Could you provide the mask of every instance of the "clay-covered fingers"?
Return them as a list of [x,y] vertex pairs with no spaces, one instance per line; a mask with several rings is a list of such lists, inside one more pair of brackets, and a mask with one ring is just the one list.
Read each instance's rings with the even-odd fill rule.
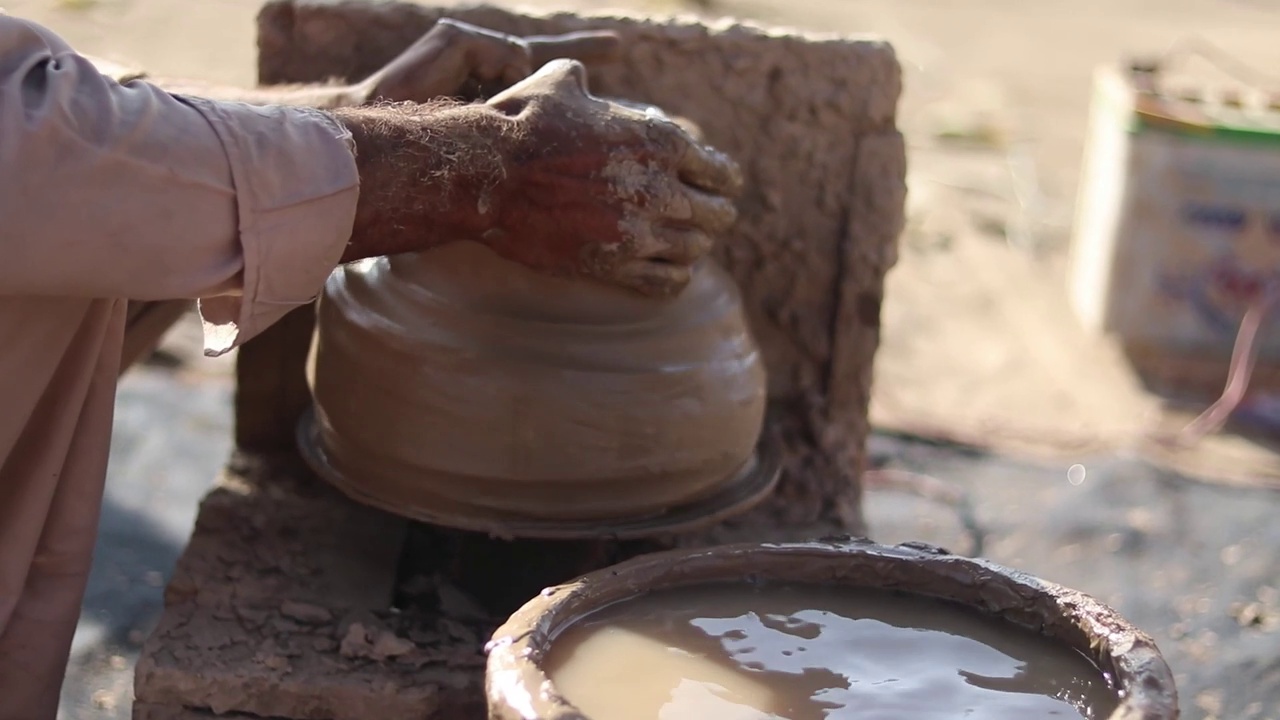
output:
[[661,260],[650,260],[636,259],[625,262],[611,277],[612,282],[649,296],[668,296],[675,295],[688,286],[692,276],[692,267],[689,265],[669,263]]
[[728,155],[698,141],[683,128],[669,119],[664,117],[659,119],[650,118],[649,132],[655,143],[673,156],[677,174],[681,181],[704,192],[727,197],[735,197],[742,191],[743,177],[739,165]]
[[713,234],[723,233],[732,227],[737,218],[737,209],[733,201],[727,197],[707,192],[685,185],[680,188],[680,198],[665,213],[669,219],[681,224]]
[[644,206],[651,220],[660,226],[684,228],[714,235],[730,230],[737,218],[737,209],[732,199],[727,196],[703,190],[686,183],[677,177],[669,168],[666,175],[661,170],[651,169],[648,184],[647,202]]
[[531,63],[535,68],[557,59],[569,59],[592,63],[612,62],[618,59],[621,53],[621,37],[612,31],[584,31],[551,36],[530,36],[523,39],[529,50]]
[[733,159],[721,152],[691,139],[680,158],[678,166],[679,177],[685,183],[704,192],[726,197],[737,197],[742,190],[743,180],[741,169]]
[[657,226],[636,243],[635,259],[678,265],[691,265],[707,255],[713,249],[714,241],[708,233],[692,228],[676,226]]

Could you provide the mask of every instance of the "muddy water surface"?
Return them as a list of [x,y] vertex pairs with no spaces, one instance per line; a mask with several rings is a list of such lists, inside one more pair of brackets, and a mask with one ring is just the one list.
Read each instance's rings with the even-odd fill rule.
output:
[[1119,701],[1104,675],[1085,657],[1048,639],[954,605],[928,599],[875,592],[804,586],[748,586],[743,584],[663,591],[604,608],[566,630],[556,641],[546,662],[550,677],[560,693],[594,720],[751,720],[845,718],[869,720],[1107,718]]

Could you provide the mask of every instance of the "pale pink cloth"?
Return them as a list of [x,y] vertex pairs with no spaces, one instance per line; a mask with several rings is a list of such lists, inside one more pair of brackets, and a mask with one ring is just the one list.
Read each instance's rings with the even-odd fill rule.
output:
[[259,332],[294,307],[312,300],[344,251],[352,227],[359,183],[349,134],[334,118],[317,111],[223,103],[173,96],[139,80],[122,86],[104,77],[48,30],[0,13],[0,720],[43,720],[55,718],[59,692],[91,560],[105,476],[126,300],[200,298],[208,353],[223,353]]

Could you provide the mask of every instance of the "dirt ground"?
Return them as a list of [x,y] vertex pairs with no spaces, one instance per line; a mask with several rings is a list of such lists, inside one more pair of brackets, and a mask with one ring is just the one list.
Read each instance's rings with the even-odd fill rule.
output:
[[[1198,489],[1122,458],[1157,403],[1141,391],[1113,347],[1078,330],[1065,303],[1062,277],[1094,67],[1163,50],[1186,39],[1205,40],[1270,76],[1280,78],[1280,5],[1262,0],[711,0],[709,10],[692,0],[567,0],[524,5],[601,9],[620,6],[646,12],[697,11],[816,31],[880,35],[893,42],[905,67],[906,85],[899,122],[909,138],[909,217],[900,263],[890,277],[872,415],[883,425],[910,416],[975,427],[1018,424],[1023,436],[1083,437],[1088,442],[1055,454],[1038,447],[1039,466],[938,456],[925,447],[892,445],[885,462],[919,470],[950,472],[975,494],[995,498],[978,508],[996,537],[987,547],[993,557],[1094,592],[1142,622],[1177,656],[1187,717],[1280,717],[1280,663],[1273,620],[1248,626],[1231,618],[1242,601],[1274,606],[1277,566],[1274,524],[1277,496]],[[254,79],[254,0],[0,0],[8,12],[44,23],[84,51],[161,73],[249,85]],[[1188,555],[1181,572],[1203,580],[1166,591],[1170,604],[1121,589],[1147,559],[1167,569],[1181,553]],[[877,502],[869,503],[873,526],[900,540],[940,532],[911,507]],[[1190,499],[1202,518],[1195,541],[1187,541],[1179,511]],[[1249,568],[1250,575],[1212,589],[1203,583],[1229,565]],[[1065,481],[1069,464],[1088,463],[1090,480],[1081,491]],[[1030,508],[1043,511],[1043,532],[1000,516],[1021,517]],[[1152,541],[1153,556],[1125,544],[1130,536]],[[944,138],[958,135],[982,140],[962,148]],[[1183,612],[1171,600],[1179,591],[1178,603],[1207,606],[1212,609]],[[1245,546],[1247,563],[1227,563]],[[1211,678],[1202,669],[1215,662],[1220,670]],[[1234,666],[1235,682],[1218,683]],[[1091,559],[1111,557],[1103,571]],[[1259,460],[1276,471],[1273,455]]]

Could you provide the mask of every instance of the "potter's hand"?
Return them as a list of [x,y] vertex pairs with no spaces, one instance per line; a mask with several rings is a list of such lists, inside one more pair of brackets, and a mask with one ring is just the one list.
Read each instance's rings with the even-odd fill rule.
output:
[[361,187],[352,236],[342,261],[421,250],[460,239],[484,243],[502,256],[541,271],[564,276],[590,277],[658,296],[678,292],[690,280],[690,267],[711,249],[712,238],[732,225],[737,213],[730,199],[742,185],[738,167],[725,156],[696,142],[683,130],[654,111],[643,112],[598,100],[586,93],[584,67],[573,61],[556,61],[484,104],[410,103],[338,110],[333,114],[353,132]]
[[504,180],[493,192],[494,223],[482,237],[486,245],[507,258],[553,274],[591,277],[658,296],[677,292],[689,282],[691,265],[710,251],[715,236],[731,227],[737,214],[731,199],[742,186],[737,164],[719,152],[699,144],[682,129],[653,110],[647,113],[595,98],[587,92],[585,68],[566,60],[548,64],[532,77],[491,99],[486,106],[510,118],[514,131],[505,141],[507,157]]
[[608,31],[581,32],[555,36],[516,37],[449,19],[442,19],[415,43],[362,84],[369,102],[379,100],[425,102],[440,97],[453,97],[472,100],[496,93],[528,77],[534,69],[557,57],[586,61],[608,61],[616,59],[620,46],[618,35]]

